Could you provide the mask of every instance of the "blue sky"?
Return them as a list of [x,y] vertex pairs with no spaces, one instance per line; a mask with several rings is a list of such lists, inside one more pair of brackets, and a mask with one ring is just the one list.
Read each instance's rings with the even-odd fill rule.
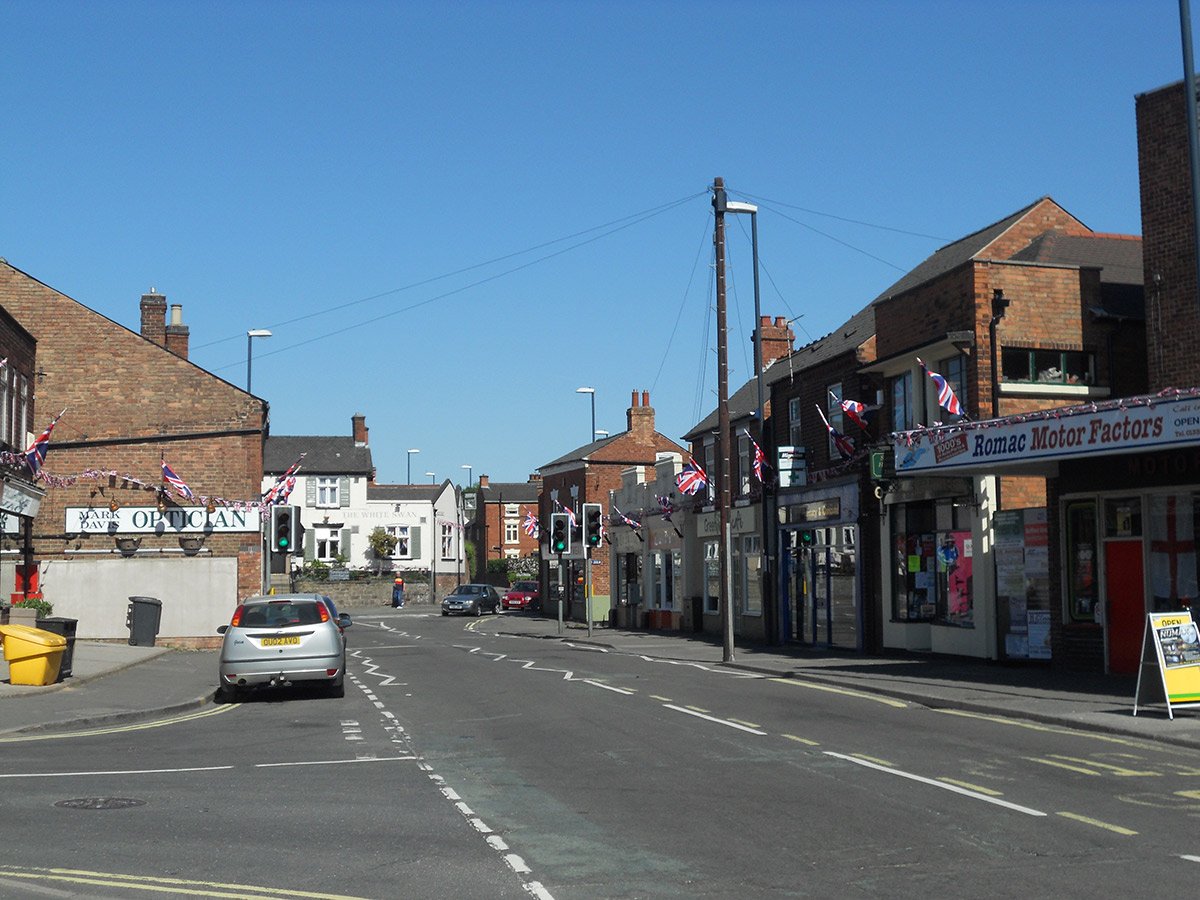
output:
[[[244,388],[248,328],[274,331],[254,344],[253,391],[270,402],[273,434],[349,434],[352,414],[365,414],[380,482],[405,482],[411,447],[413,481],[477,478],[516,482],[589,439],[591,407],[577,386],[595,386],[597,429],[622,431],[632,391],[649,391],[659,431],[677,440],[716,404],[710,195],[712,177],[723,176],[732,198],[758,202],[762,313],[795,317],[798,346],[828,333],[936,249],[1048,194],[1097,232],[1140,233],[1134,96],[1183,78],[1176,0],[705,2],[22,2],[4,6],[4,138],[0,145],[0,257],[135,331],[140,296],[152,286],[183,307],[194,362]],[[747,217],[729,220],[731,386],[752,376],[753,293]]]

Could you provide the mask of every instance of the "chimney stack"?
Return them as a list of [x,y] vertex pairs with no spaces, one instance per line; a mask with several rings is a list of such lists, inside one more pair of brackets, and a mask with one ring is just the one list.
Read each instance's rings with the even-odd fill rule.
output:
[[627,426],[630,433],[637,438],[649,441],[654,433],[654,411],[649,404],[649,391],[641,391],[640,406],[638,393],[635,389],[631,396],[631,406],[627,411]]
[[479,485],[480,489],[484,489],[488,488],[489,484],[489,476],[485,474],[479,477]]
[[158,293],[152,286],[147,294],[142,295],[140,303],[141,321],[141,336],[161,346],[165,346],[165,329],[167,304],[165,295]]
[[[793,352],[795,335],[785,317],[779,316],[772,321],[771,316],[761,316],[758,332],[762,334],[762,364],[764,369],[773,362],[786,356]],[[752,344],[757,338],[757,334],[751,336]]]
[[368,432],[369,430],[365,424],[365,414],[357,413],[352,416],[352,432],[354,441],[356,447],[364,447],[368,446]]
[[182,304],[170,304],[170,319],[165,329],[165,347],[171,352],[184,359],[188,359],[189,343],[189,327],[182,322]]

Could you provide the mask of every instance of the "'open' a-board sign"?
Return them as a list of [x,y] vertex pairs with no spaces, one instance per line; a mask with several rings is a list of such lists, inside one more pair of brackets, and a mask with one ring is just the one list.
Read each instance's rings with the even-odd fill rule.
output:
[[[1154,702],[1165,702],[1169,717],[1173,719],[1173,708],[1200,707],[1200,635],[1190,612],[1148,613],[1139,670],[1133,714],[1137,715],[1139,705]],[[1159,677],[1155,678],[1147,669],[1157,669]]]

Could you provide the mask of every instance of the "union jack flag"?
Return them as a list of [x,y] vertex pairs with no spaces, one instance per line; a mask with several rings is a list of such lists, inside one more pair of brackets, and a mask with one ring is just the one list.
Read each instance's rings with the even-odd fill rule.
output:
[[869,411],[866,405],[857,401],[844,399],[840,399],[830,391],[831,398],[838,402],[846,416],[856,423],[862,430],[867,430],[867,425],[865,417]]
[[662,514],[663,519],[667,522],[671,522],[671,517],[674,511],[674,508],[670,496],[666,495],[656,496],[656,499],[659,504]]
[[622,519],[623,523],[634,529],[640,529],[641,525],[640,523],[632,519],[623,513],[614,505],[610,504],[612,511]]
[[32,475],[36,478],[40,472],[45,460],[49,445],[51,433],[57,422],[66,411],[65,408],[34,441],[25,452],[24,457]]
[[921,359],[917,358],[918,363],[926,373],[934,382],[937,387],[937,401],[939,405],[953,415],[963,416],[961,405],[952,388],[944,376],[929,369]]
[[816,405],[819,414],[829,433],[839,454],[843,460],[848,460],[853,457],[855,450],[854,444],[852,440],[844,435],[830,424],[826,418],[824,413],[819,404]]
[[556,505],[568,516],[569,522],[569,526],[573,529],[577,527],[577,523],[574,511],[560,502],[555,500]]
[[279,477],[273,486],[262,497],[264,506],[283,502],[295,487],[295,474],[306,454],[302,453],[295,463]]
[[744,429],[744,433],[752,445],[754,450],[753,463],[753,470],[756,477],[760,482],[764,482],[764,469],[766,465],[765,456],[759,445],[755,442],[748,429]]
[[528,511],[524,520],[523,525],[524,532],[531,537],[538,538],[540,531],[540,524],[537,517],[533,511]]
[[703,469],[692,458],[682,469],[676,479],[677,486],[681,492],[690,496],[698,493],[706,488],[708,484],[707,476]]
[[178,495],[187,500],[195,500],[194,494],[185,481],[177,475],[169,465],[162,458],[161,462],[162,476],[163,482],[173,487]]

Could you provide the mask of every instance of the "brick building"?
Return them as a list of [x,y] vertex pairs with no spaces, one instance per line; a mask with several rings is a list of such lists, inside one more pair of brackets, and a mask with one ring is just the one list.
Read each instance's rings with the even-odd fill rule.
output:
[[[559,584],[563,585],[567,614],[577,618],[584,618],[583,593],[579,584],[583,577],[583,560],[559,560],[547,553],[545,537],[552,513],[569,508],[580,521],[583,502],[596,502],[602,504],[605,520],[609,514],[609,493],[621,488],[623,471],[632,467],[652,467],[661,454],[686,454],[683,447],[655,430],[654,411],[649,402],[649,393],[633,391],[627,414],[627,429],[573,450],[538,468],[542,483],[538,512],[542,536],[541,590],[543,598],[556,598]],[[606,551],[601,565],[592,565],[593,621],[607,620],[611,602],[611,562]],[[547,614],[553,613],[553,605],[546,604]]]
[[[877,362],[864,370],[883,379],[883,420],[889,432],[910,436],[895,443],[896,476],[886,493],[880,539],[884,559],[903,560],[903,566],[885,566],[880,599],[884,647],[1009,659],[1045,658],[1054,610],[1051,594],[1046,480],[1058,466],[1003,465],[980,451],[989,422],[1025,421],[1071,404],[1093,404],[1144,390],[1145,350],[1141,302],[1141,241],[1135,236],[1096,234],[1047,196],[1025,208],[938,251],[875,300]],[[938,386],[929,372],[941,375],[962,404],[962,416],[939,406]],[[916,434],[935,436],[936,449],[909,443]],[[1028,561],[1018,576],[1003,567],[1018,556]],[[995,553],[998,540],[1010,549]]]
[[[39,432],[60,412],[45,466],[47,492],[32,526],[32,548],[40,567],[40,588],[56,614],[77,618],[79,637],[128,637],[125,621],[129,596],[151,596],[161,601],[160,635],[175,637],[210,636],[241,598],[259,591],[262,581],[261,529],[256,504],[260,489],[268,404],[188,361],[188,330],[179,305],[172,306],[168,320],[166,297],[152,290],[142,298],[140,334],[116,323],[5,262],[0,262],[0,305],[38,341],[31,432]],[[197,496],[191,501],[163,491],[162,464],[165,460]]]
[[486,474],[480,476],[477,487],[464,489],[464,494],[471,498],[468,504],[473,511],[467,527],[466,539],[477,548],[477,570],[469,576],[476,581],[487,582],[486,562],[490,560],[513,559],[538,556],[539,534],[527,534],[524,525],[527,514],[538,516],[541,477],[535,473],[525,482],[492,482]]

